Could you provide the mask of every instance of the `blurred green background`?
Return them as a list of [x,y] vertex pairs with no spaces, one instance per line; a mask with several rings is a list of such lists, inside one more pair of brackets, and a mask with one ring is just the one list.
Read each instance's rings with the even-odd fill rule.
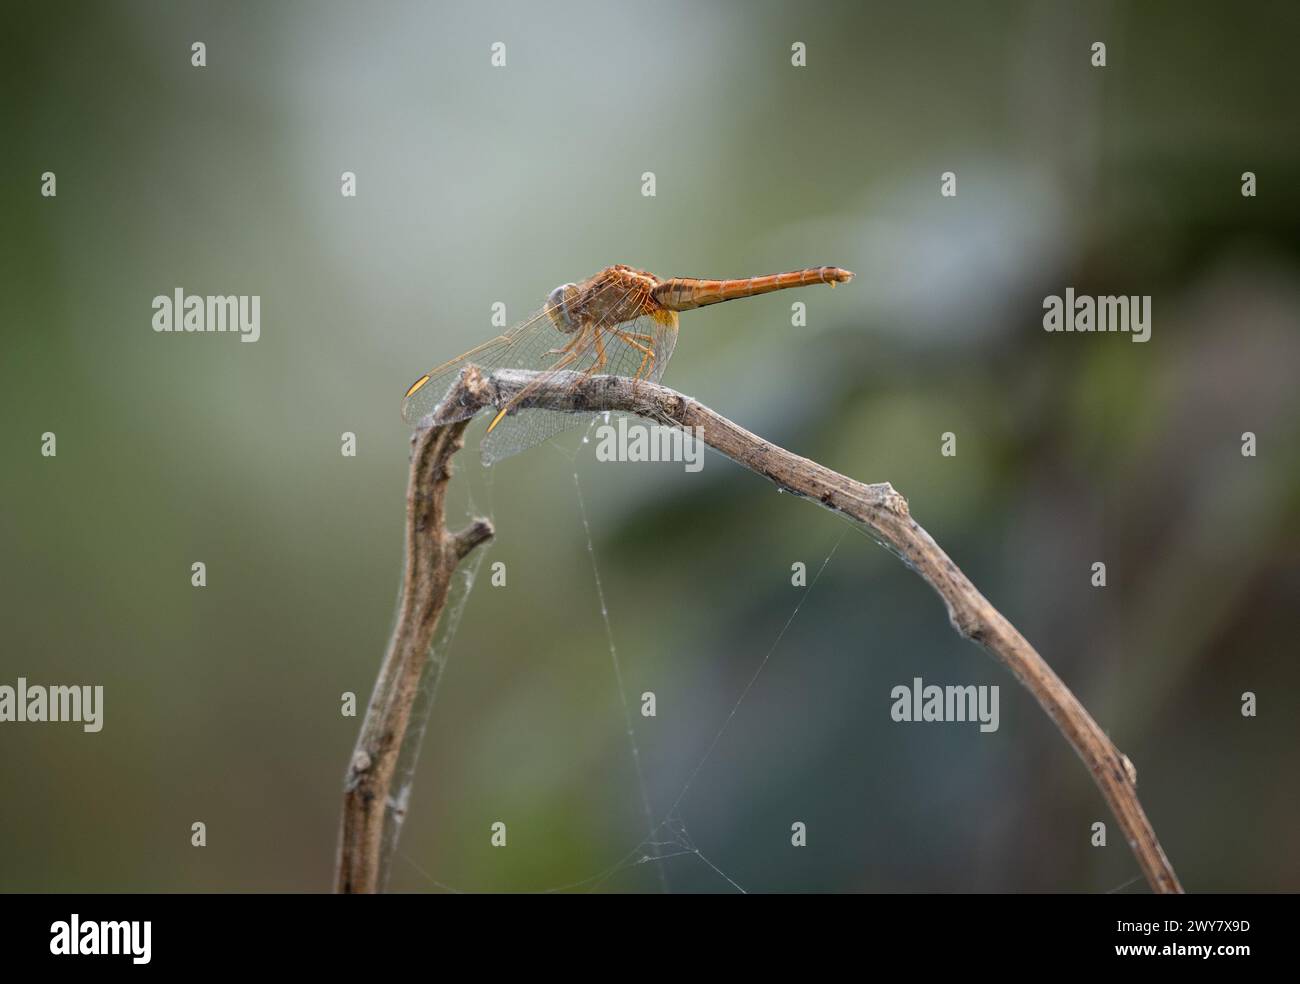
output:
[[[412,378],[490,335],[494,301],[517,321],[559,284],[618,261],[668,275],[745,276],[829,263],[857,271],[855,282],[687,313],[666,382],[774,441],[864,481],[891,481],[955,561],[1043,653],[1137,766],[1143,805],[1189,890],[1294,890],[1300,886],[1296,602],[1300,581],[1300,163],[1294,4],[657,4],[7,3],[0,73],[1,323],[0,682],[104,684],[105,727],[0,725],[0,888],[12,891],[323,891],[331,886],[343,772],[360,723],[339,713],[342,692],[368,700],[398,591],[408,441],[398,404]],[[583,889],[733,891],[715,867],[748,891],[1146,891],[1124,841],[1082,765],[1039,709],[987,655],[956,638],[930,589],[863,535],[715,455],[704,466],[599,463],[579,431],[485,471],[476,461],[477,422],[454,484],[453,520],[490,513],[499,531],[485,562],[506,564],[505,588],[481,578],[468,600],[426,737],[391,889],[398,891]],[[1043,332],[1042,298],[1066,289],[1153,295],[1153,340]],[[635,724],[651,812],[663,819],[766,655],[772,656],[651,847],[574,486],[578,473],[628,700],[654,690],[659,716]],[[262,295],[262,340],[153,333],[151,298],[174,291]],[[917,675],[928,683],[1001,685],[1001,729],[892,723],[889,690]],[[834,550],[814,588],[791,587],[794,561],[817,571]],[[1089,846],[1092,821],[1109,823],[1110,846]],[[958,198],[939,197],[939,174],[957,172]],[[495,820],[508,823],[509,848],[488,845]],[[939,456],[941,432],[958,433],[957,457]],[[192,821],[208,824],[208,847],[190,847]],[[793,821],[808,824],[808,847],[789,846]],[[190,587],[190,564],[207,563],[208,587]],[[1244,690],[1258,694],[1259,717],[1240,716]],[[1258,198],[1239,194],[1244,170],[1258,174]],[[57,198],[38,194],[43,171],[57,173]],[[1241,456],[1241,432],[1258,434],[1258,457]],[[207,44],[207,68],[190,66],[191,42]],[[1095,40],[1107,42],[1107,68],[1089,66]],[[1108,564],[1108,587],[1088,583],[1095,560]],[[342,432],[358,434],[358,457],[340,455]],[[57,458],[39,455],[44,431],[57,433]],[[790,326],[794,300],[807,303],[808,326]],[[807,44],[807,68],[789,65],[794,41]],[[494,41],[507,44],[506,68],[489,66]],[[359,195],[340,196],[340,173],[351,170]],[[656,173],[657,197],[641,196],[642,172]],[[657,851],[673,859],[608,869]]]

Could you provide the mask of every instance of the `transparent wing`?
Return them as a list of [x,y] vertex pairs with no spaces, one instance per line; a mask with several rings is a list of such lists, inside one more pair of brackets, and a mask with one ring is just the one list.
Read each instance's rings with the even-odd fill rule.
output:
[[516,399],[519,408],[507,410],[507,415],[482,439],[481,454],[484,465],[491,465],[507,457],[533,447],[566,430],[587,422],[590,418],[585,414],[553,411],[524,406],[533,391],[558,378],[555,374],[563,372],[574,388],[590,375],[617,375],[658,382],[675,347],[678,323],[675,312],[661,312],[654,316],[644,316],[631,321],[605,325],[588,331],[581,342],[565,355],[573,357],[522,391]]
[[[442,402],[466,365],[473,364],[487,371],[499,368],[514,368],[541,370],[549,369],[557,357],[546,355],[548,350],[562,348],[570,339],[556,328],[544,307],[510,330],[429,371],[409,388],[403,402],[402,416],[409,425],[416,426]],[[478,411],[474,408],[465,408],[463,412],[452,412],[447,420],[460,420]]]
[[[563,356],[553,352],[570,347],[575,335],[561,332],[552,320],[548,308],[544,306],[504,333],[430,370],[407,389],[402,408],[403,417],[410,426],[416,426],[443,401],[464,367],[473,364],[487,371],[499,368],[511,368],[545,371],[556,368]],[[612,283],[600,289],[595,296],[604,301],[619,301],[614,292],[627,296],[628,290],[624,286]],[[449,416],[448,420],[463,419],[478,411],[467,407],[464,413]]]

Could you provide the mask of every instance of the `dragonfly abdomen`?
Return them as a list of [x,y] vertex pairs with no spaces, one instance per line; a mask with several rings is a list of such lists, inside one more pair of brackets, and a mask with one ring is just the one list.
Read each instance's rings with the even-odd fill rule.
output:
[[741,279],[711,280],[692,278],[673,278],[662,282],[655,287],[653,294],[654,300],[669,310],[683,311],[729,300],[743,298],[785,289],[823,283],[833,285],[852,281],[853,273],[837,267],[825,266],[777,274]]

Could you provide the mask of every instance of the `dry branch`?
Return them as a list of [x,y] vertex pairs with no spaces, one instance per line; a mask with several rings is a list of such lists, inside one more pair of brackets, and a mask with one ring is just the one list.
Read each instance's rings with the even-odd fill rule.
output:
[[463,445],[468,419],[418,430],[414,435],[406,504],[406,551],[404,575],[397,619],[345,780],[342,824],[335,887],[338,893],[376,893],[380,888],[385,817],[397,764],[436,629],[458,563],[494,533],[488,520],[478,519],[456,534],[447,530],[445,520],[446,489],[452,475],[451,458]]
[[[375,695],[380,696],[386,676],[404,671],[391,663],[408,616],[426,629],[422,659],[441,605],[421,608],[425,618],[407,615],[413,555],[427,540],[439,545],[441,559],[429,568],[442,578],[441,600],[457,557],[442,526],[441,496],[448,472],[445,461],[463,442],[464,421],[442,426],[435,417],[453,407],[457,416],[488,406],[536,407],[566,412],[626,411],[683,428],[697,428],[709,446],[789,492],[808,498],[857,522],[937,591],[958,634],[983,646],[1030,691],[1086,765],[1120,825],[1152,890],[1164,894],[1183,890],[1137,798],[1133,768],[1053,670],[1005,617],[986,600],[923,528],[911,517],[906,499],[888,483],[863,484],[769,443],[692,399],[663,386],[616,376],[586,376],[574,373],[554,374],[543,382],[535,373],[503,369],[486,376],[470,365],[431,421],[431,428],[417,433],[417,446],[447,439],[441,484],[434,483],[432,493],[439,501],[418,529],[413,524],[415,498],[408,497],[408,561],[403,613]],[[380,797],[369,805],[381,826],[391,765],[381,783],[374,764],[376,750],[385,750],[394,726],[370,721],[390,708],[373,702],[356,755],[369,757],[359,770],[356,757],[350,775],[339,876],[339,890],[374,890],[374,883],[359,879],[371,866],[361,863],[354,873],[345,863],[352,848],[374,846],[377,871],[378,833],[366,825],[375,821],[355,799],[360,794]],[[366,821],[353,827],[356,843],[349,840],[349,812]],[[412,462],[412,489],[417,488],[418,467]],[[412,691],[418,682],[418,670],[409,680]],[[489,527],[474,542],[492,535]]]

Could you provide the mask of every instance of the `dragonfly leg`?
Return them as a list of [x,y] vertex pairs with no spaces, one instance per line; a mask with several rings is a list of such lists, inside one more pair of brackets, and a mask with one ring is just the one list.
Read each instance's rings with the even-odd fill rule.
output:
[[584,325],[581,330],[574,332],[570,340],[561,347],[548,350],[543,354],[547,355],[563,355],[572,351],[581,344],[587,333],[587,326]]
[[579,332],[570,341],[560,348],[555,348],[547,350],[544,355],[562,355],[568,353],[577,343],[582,337],[584,333]]
[[[631,332],[622,332],[629,338],[636,338],[653,345],[654,341],[654,337],[647,333]],[[640,346],[635,346],[646,353],[653,366],[655,355],[652,350],[648,351],[644,348]],[[646,359],[643,358],[642,363],[634,379],[639,379],[645,366]]]
[[597,357],[594,363],[581,372],[579,382],[584,381],[606,365],[607,357],[602,329],[596,327],[593,342]]
[[646,334],[620,331],[616,330],[614,333],[627,344],[643,353],[643,357],[636,373],[633,378],[634,382],[638,382],[646,368],[647,362],[653,363],[655,356],[653,349],[634,340],[636,337],[652,340]]

